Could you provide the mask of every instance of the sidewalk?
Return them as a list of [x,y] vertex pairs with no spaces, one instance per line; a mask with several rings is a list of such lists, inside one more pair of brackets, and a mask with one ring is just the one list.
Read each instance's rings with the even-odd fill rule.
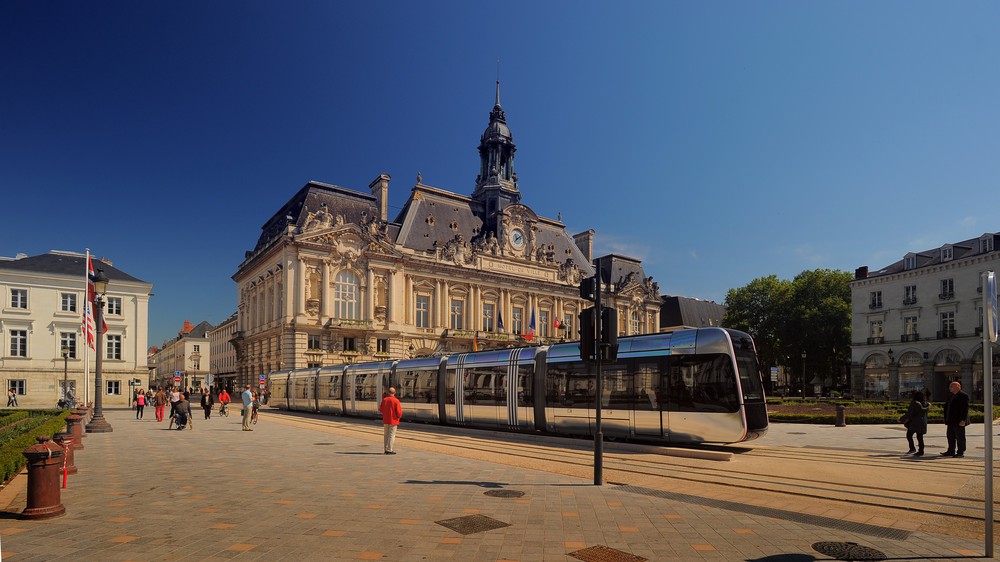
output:
[[[322,428],[324,423],[343,424],[342,418],[330,418],[311,430],[290,425],[285,416],[264,410],[254,432],[240,432],[240,416],[204,420],[197,414],[193,431],[168,431],[151,416],[139,422],[130,411],[105,411],[114,433],[87,436],[75,459],[79,470],[61,496],[68,514],[48,521],[22,521],[7,512],[0,524],[3,560],[358,560],[424,561],[443,560],[577,561],[569,555],[590,547],[616,549],[628,554],[615,558],[606,550],[587,560],[647,560],[796,561],[831,559],[813,548],[816,543],[833,543],[833,549],[852,543],[876,549],[892,559],[970,560],[983,553],[981,541],[847,523],[773,509],[743,510],[737,501],[704,500],[679,493],[613,485],[593,486],[592,482],[558,474],[408,448],[406,423],[397,436],[397,456],[382,455],[381,443],[369,434],[354,436]],[[23,489],[7,511],[19,512],[26,505]],[[441,524],[457,518],[459,532]],[[490,492],[513,497],[490,497]]]

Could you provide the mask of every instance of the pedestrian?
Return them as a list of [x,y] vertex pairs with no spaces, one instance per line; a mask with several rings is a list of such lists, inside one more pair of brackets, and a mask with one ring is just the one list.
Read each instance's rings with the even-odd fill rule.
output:
[[182,397],[177,403],[175,407],[175,412],[171,420],[171,425],[167,428],[170,429],[175,421],[175,419],[179,429],[183,429],[186,424],[189,430],[193,430],[193,418],[190,407],[190,402],[183,398],[183,394]]
[[401,404],[396,395],[396,388],[390,387],[387,395],[382,401],[379,408],[383,418],[384,440],[384,454],[389,455],[395,455],[394,442],[396,433],[402,414]]
[[16,389],[10,388],[8,392],[8,400],[7,407],[16,407],[18,406]]
[[949,385],[949,395],[944,406],[944,418],[947,429],[947,451],[940,453],[942,456],[963,457],[966,449],[966,427],[968,423],[970,397],[961,390],[961,383],[953,380]]
[[[924,456],[924,435],[927,431],[929,404],[925,399],[924,394],[920,391],[915,391],[912,396],[907,412],[904,417],[904,425],[907,430],[906,436],[909,446],[908,453],[918,456]],[[916,435],[919,446],[919,450],[914,447],[913,435]]]
[[178,387],[174,387],[170,394],[170,398],[171,412],[170,417],[173,418],[176,412],[176,407],[182,396],[182,395]]
[[203,388],[202,391],[201,401],[201,405],[204,411],[205,419],[210,419],[212,409],[214,405],[214,398],[211,391]]
[[253,394],[251,390],[251,387],[248,383],[241,395],[243,406],[242,414],[243,418],[242,423],[242,431],[253,431],[250,426],[251,418],[253,412],[252,408],[253,400]]
[[146,401],[146,396],[140,388],[136,396],[136,419],[139,420],[143,419],[144,408]]
[[166,394],[160,386],[157,391],[154,397],[155,411],[157,421],[162,422],[164,418],[164,412],[168,399]]
[[229,403],[231,402],[231,398],[229,394],[225,388],[222,389],[219,395],[220,409],[220,415],[229,415],[226,411]]
[[261,405],[261,400],[259,392],[254,391],[252,399],[252,407],[251,424],[256,425],[258,419],[258,415],[259,409]]

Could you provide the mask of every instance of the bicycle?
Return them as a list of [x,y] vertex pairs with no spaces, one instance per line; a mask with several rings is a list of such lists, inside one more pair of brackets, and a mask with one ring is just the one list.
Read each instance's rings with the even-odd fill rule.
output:
[[253,425],[257,425],[258,415],[258,407],[255,405],[252,406],[252,411],[251,422]]
[[228,403],[222,403],[220,407],[219,414],[219,415],[224,417],[228,417],[229,413],[228,407]]

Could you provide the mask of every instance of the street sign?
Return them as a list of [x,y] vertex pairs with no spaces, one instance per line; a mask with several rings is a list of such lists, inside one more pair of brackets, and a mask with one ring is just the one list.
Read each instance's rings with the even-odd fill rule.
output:
[[770,370],[770,378],[771,382],[778,382],[778,368],[776,367],[771,367]]
[[173,381],[175,384],[179,384],[181,381],[181,377],[175,375],[173,379]]
[[987,297],[989,300],[989,306],[985,309],[990,316],[984,324],[987,329],[990,342],[996,343],[998,339],[998,322],[1000,322],[1000,318],[998,318],[998,307],[996,278],[994,272],[990,271],[987,274]]
[[260,376],[259,374],[259,386],[260,388],[264,388],[266,384],[266,376],[265,374],[261,374]]

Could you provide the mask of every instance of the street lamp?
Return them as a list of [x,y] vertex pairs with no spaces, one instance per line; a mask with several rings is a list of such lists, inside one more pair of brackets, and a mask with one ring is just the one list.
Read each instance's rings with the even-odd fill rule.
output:
[[71,405],[68,398],[68,362],[69,348],[64,345],[61,349],[62,356],[64,360],[64,374],[63,395],[62,399],[64,408],[69,409]]
[[109,280],[102,269],[98,269],[94,279],[96,313],[95,317],[96,331],[96,351],[94,416],[86,427],[87,433],[105,433],[114,431],[103,415],[103,395],[102,358],[104,351],[102,347],[102,338],[104,331],[104,320],[103,315],[104,299]]
[[801,386],[802,398],[805,399],[805,390],[806,382],[805,384],[806,372],[806,361],[807,355],[805,351],[802,351],[801,356],[803,363],[801,378]]

